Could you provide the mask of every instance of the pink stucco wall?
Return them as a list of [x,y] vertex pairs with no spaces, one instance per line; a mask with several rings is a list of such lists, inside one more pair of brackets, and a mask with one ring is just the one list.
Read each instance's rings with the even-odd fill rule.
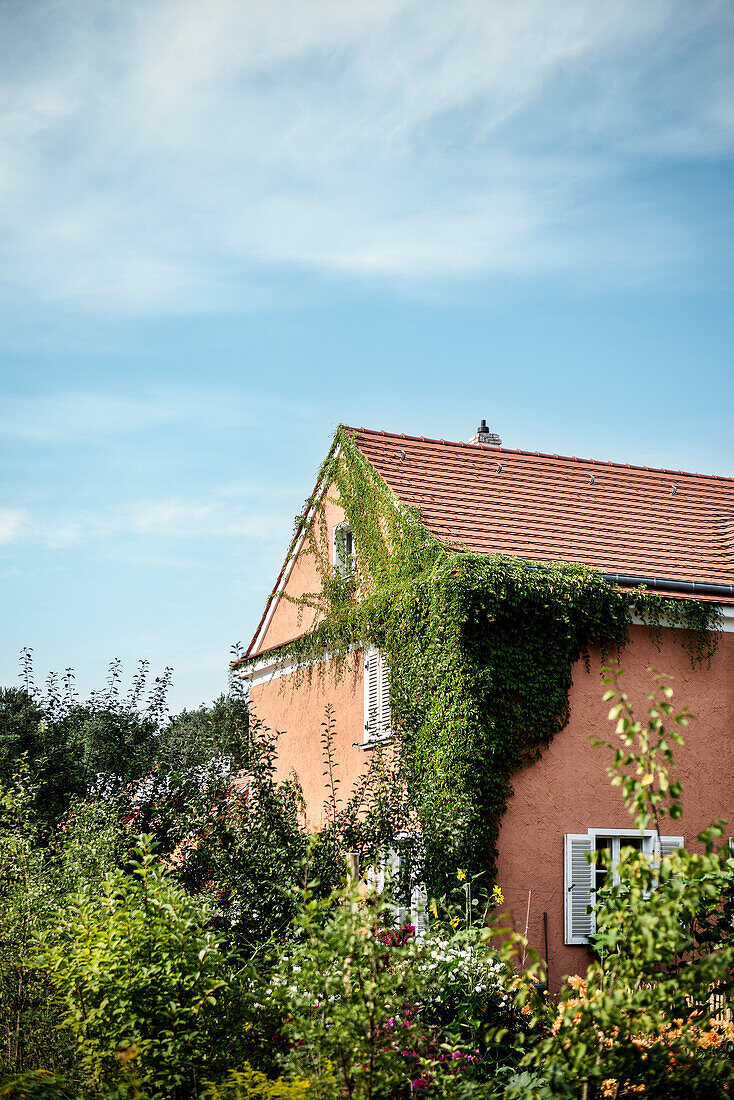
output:
[[[354,653],[338,673],[331,661],[313,666],[310,678],[290,673],[250,687],[250,702],[253,713],[271,729],[280,731],[278,771],[283,778],[292,772],[297,774],[304,791],[309,827],[316,829],[321,824],[324,799],[326,795],[321,739],[327,703],[332,706],[336,724],[335,755],[338,762],[339,794],[345,801],[367,765],[369,749],[362,748],[364,725],[364,670],[362,650]],[[286,597],[278,600],[258,646],[259,651],[275,647],[308,631],[317,622],[314,610],[292,601],[321,588],[321,579],[316,559],[307,540],[303,544],[290,572],[284,590]],[[346,518],[343,508],[333,500],[337,491],[332,484],[313,523],[327,554],[332,554],[334,528]]]
[[[563,834],[585,832],[589,828],[633,828],[618,788],[612,788],[606,773],[609,751],[590,745],[591,733],[613,739],[613,727],[606,717],[609,707],[602,702],[601,659],[593,652],[590,674],[579,661],[574,671],[570,722],[538,761],[514,777],[514,792],[503,820],[499,841],[498,879],[505,897],[505,909],[523,932],[530,900],[528,935],[533,948],[544,953],[543,912],[547,913],[551,986],[557,988],[563,975],[584,970],[590,958],[586,948],[564,944]],[[674,703],[687,706],[696,717],[685,732],[686,746],[676,751],[677,773],[684,783],[684,816],[664,831],[672,835],[684,835],[687,846],[695,846],[697,834],[719,816],[734,822],[734,634],[724,634],[711,668],[692,670],[687,656],[666,630],[662,650],[658,652],[645,628],[634,627],[631,643],[622,656],[625,689],[642,717],[646,708],[645,692],[651,688],[651,667],[674,675]],[[327,702],[332,704],[337,723],[336,748],[342,797],[346,798],[366,766],[369,751],[361,747],[363,727],[363,653],[356,652],[339,680],[327,662],[315,670],[311,681],[298,684],[291,674],[252,688],[253,710],[272,728],[286,731],[280,742],[280,774],[298,773],[307,802],[309,828],[320,825],[325,794],[321,748],[322,723]]]
[[308,828],[317,829],[322,822],[322,810],[326,792],[321,741],[326,704],[331,704],[336,725],[334,754],[339,766],[336,773],[340,781],[339,795],[345,802],[366,766],[370,749],[363,748],[364,698],[363,684],[364,672],[363,654],[361,650],[352,654],[338,679],[330,662],[315,666],[311,678],[299,681],[295,674],[289,674],[251,688],[251,709],[269,728],[284,732],[279,743],[278,773],[284,777],[294,771],[300,780],[307,806]]
[[[585,947],[564,945],[563,849],[565,833],[584,833],[589,828],[635,828],[617,788],[612,788],[605,770],[611,756],[608,750],[592,747],[588,736],[593,733],[614,741],[614,727],[607,719],[609,705],[601,702],[600,655],[592,654],[592,669],[588,675],[580,662],[574,669],[570,722],[538,761],[514,777],[514,793],[503,820],[499,842],[498,880],[506,897],[506,908],[524,932],[530,893],[529,940],[537,950],[543,953],[543,913],[547,911],[551,987],[558,987],[562,975],[584,971],[590,957]],[[645,692],[651,689],[650,667],[673,675],[674,703],[698,716],[684,732],[685,746],[676,751],[676,775],[684,782],[684,817],[662,829],[667,835],[683,835],[687,846],[696,846],[696,835],[719,816],[734,822],[734,634],[724,634],[710,669],[691,669],[688,657],[667,630],[661,652],[656,649],[646,628],[634,627],[631,643],[621,656],[625,688],[641,719],[646,712]]]
[[[310,547],[309,541],[305,540],[291,570],[284,590],[285,597],[278,600],[257,650],[265,650],[279,645],[309,631],[315,625],[316,617],[312,609],[291,601],[306,594],[321,591],[321,579],[316,559]],[[322,516],[326,525],[326,553],[331,555],[334,527],[344,521],[345,512],[333,499],[337,490],[332,485],[325,495],[324,501],[314,521],[314,530],[322,537]]]

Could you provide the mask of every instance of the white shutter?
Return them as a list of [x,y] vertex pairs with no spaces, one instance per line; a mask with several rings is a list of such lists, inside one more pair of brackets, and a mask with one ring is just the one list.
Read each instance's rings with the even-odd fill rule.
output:
[[674,837],[670,837],[660,836],[660,850],[661,858],[668,856],[678,849],[684,847],[684,839],[682,836]]
[[405,899],[400,893],[401,871],[401,864],[404,857],[400,840],[409,839],[409,835],[401,834],[396,838],[396,842],[383,850],[379,860],[369,868],[367,878],[368,885],[380,895],[390,883],[393,899],[392,905],[394,926],[398,927],[411,922],[415,927],[416,938],[422,939],[428,929],[428,896],[424,884],[416,884],[411,888],[409,905],[401,904]]
[[368,868],[367,881],[368,886],[378,894],[382,894],[386,884],[386,870],[389,860],[389,856],[383,851],[378,860]]
[[[397,890],[399,882],[400,862],[400,853],[393,845],[382,851],[378,860],[369,868],[367,880],[369,886],[379,894],[382,894],[388,883],[393,891]],[[395,908],[396,918],[406,911]],[[399,919],[395,923],[402,923]]]
[[394,915],[394,926],[399,927],[408,921],[410,914],[408,908],[401,904],[402,897],[400,888],[401,878],[401,856],[400,847],[390,846],[387,851],[383,875],[383,884],[387,885],[389,883],[393,900],[392,907]]
[[380,656],[379,660],[380,666],[380,709],[379,736],[388,736],[391,732],[390,692],[388,667],[384,657]]
[[415,927],[415,934],[417,939],[423,939],[428,929],[428,900],[426,888],[423,884],[414,886],[411,892],[411,910],[412,922]]
[[389,700],[389,674],[386,662],[377,649],[371,648],[365,654],[364,705],[364,741],[369,742],[389,737],[391,733],[391,718]]
[[379,737],[380,697],[379,658],[378,650],[370,649],[365,656],[364,697],[364,737],[365,743]]
[[592,849],[592,841],[589,834],[566,834],[564,838],[564,886],[565,944],[586,944],[593,930],[593,914],[587,912],[588,907],[592,904],[592,866],[587,859],[587,855]]

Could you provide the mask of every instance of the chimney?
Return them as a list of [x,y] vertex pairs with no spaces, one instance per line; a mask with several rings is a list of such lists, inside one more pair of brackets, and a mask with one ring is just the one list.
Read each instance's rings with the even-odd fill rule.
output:
[[481,423],[478,428],[475,434],[467,441],[469,444],[496,447],[501,447],[502,441],[498,434],[489,431],[486,420],[482,419]]

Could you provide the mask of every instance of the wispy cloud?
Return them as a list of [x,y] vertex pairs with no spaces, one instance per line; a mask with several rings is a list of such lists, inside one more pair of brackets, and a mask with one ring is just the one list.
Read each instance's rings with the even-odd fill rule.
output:
[[7,544],[18,540],[29,530],[29,520],[28,515],[23,509],[0,508],[0,545]]
[[673,234],[662,201],[640,195],[635,182],[641,170],[726,156],[734,146],[734,96],[731,85],[734,14],[731,5],[710,0],[610,0],[602,5],[580,0],[356,0],[348,5],[338,0],[133,0],[129,3],[43,0],[36,4],[7,3],[0,11],[4,79],[0,85],[0,225],[7,242],[3,266],[6,297],[22,294],[135,310],[204,308],[245,302],[259,275],[287,266],[381,278],[419,278],[477,273],[522,274],[599,267],[603,255],[609,274],[657,272],[688,247],[684,234]]
[[143,398],[133,398],[81,391],[43,394],[5,396],[0,409],[0,437],[43,443],[97,439],[108,441],[111,436],[119,436],[186,422],[219,427],[251,426],[255,421],[241,405],[212,390],[191,392],[170,388]]
[[11,509],[0,509],[0,543],[28,541],[59,549],[97,543],[113,542],[117,545],[155,543],[161,540],[180,542],[226,539],[285,545],[292,522],[286,507],[278,507],[278,497],[264,501],[261,493],[245,488],[239,493],[233,493],[231,488],[203,499],[188,499],[179,497],[133,502],[97,511],[74,510],[53,514]]

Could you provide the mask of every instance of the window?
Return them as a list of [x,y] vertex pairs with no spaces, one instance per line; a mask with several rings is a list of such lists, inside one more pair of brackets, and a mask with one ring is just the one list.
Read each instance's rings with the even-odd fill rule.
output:
[[390,709],[389,680],[387,665],[383,657],[377,649],[371,648],[365,654],[364,697],[364,744],[371,744],[388,739],[392,734]]
[[[657,834],[652,829],[642,833],[635,830],[603,829],[590,829],[584,834],[566,834],[564,841],[564,896],[565,940],[566,944],[587,944],[596,930],[595,913],[588,911],[595,903],[597,893],[607,881],[607,875],[612,874],[612,883],[619,882],[617,871],[621,853],[624,848],[633,848],[651,856],[656,849]],[[683,837],[660,837],[660,854],[663,858],[683,845]],[[588,852],[610,851],[610,867],[605,867],[597,862],[588,862],[587,857]]]
[[396,836],[379,861],[368,873],[368,884],[381,893],[388,887],[391,894],[394,913],[394,927],[400,927],[407,923],[414,924],[416,938],[423,938],[428,927],[428,901],[426,888],[423,884],[415,881],[420,838],[414,833],[404,832]]
[[335,569],[344,576],[349,576],[354,572],[355,562],[355,548],[353,534],[348,522],[344,521],[333,529],[333,561]]

